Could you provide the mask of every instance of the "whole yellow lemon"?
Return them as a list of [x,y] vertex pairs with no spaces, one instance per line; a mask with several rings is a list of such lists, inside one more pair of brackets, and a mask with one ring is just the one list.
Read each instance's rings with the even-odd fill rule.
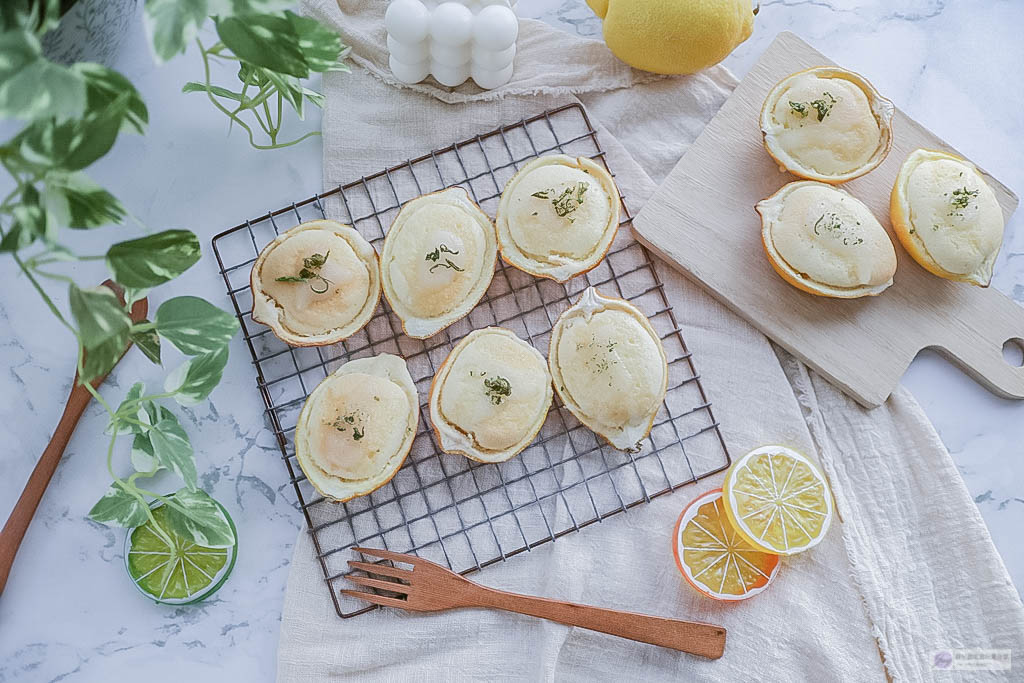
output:
[[635,68],[663,74],[690,74],[718,63],[752,34],[755,13],[750,0],[587,0],[588,5],[603,21],[603,33],[606,44],[617,57]]

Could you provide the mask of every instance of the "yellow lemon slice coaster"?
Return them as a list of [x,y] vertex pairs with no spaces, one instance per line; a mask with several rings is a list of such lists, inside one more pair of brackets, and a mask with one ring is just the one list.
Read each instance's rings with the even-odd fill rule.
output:
[[766,446],[751,451],[731,466],[723,484],[723,498],[728,519],[742,537],[758,549],[782,555],[792,555],[811,548],[822,540],[832,521],[834,509],[831,491],[822,473],[806,456],[784,446]]
[[677,521],[673,538],[673,547],[677,565],[685,580],[703,594],[716,600],[733,601],[745,599],[762,592],[775,577],[778,571],[780,557],[757,550],[745,541],[728,522],[723,504],[722,489],[715,489],[692,501],[684,510]]

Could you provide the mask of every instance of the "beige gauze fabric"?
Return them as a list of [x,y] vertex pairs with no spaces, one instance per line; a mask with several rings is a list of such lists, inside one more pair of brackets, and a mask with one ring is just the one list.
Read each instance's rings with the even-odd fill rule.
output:
[[[652,614],[717,623],[729,629],[725,656],[713,661],[527,617],[476,609],[422,615],[384,608],[346,621],[337,617],[307,530],[300,532],[294,551],[282,619],[277,679],[284,682],[351,679],[360,681],[507,680],[682,680],[915,681],[959,676],[931,668],[935,651],[959,648],[1010,648],[1018,662],[1024,655],[1024,610],[978,512],[945,448],[909,393],[901,389],[881,408],[865,411],[662,262],[657,265],[733,457],[764,443],[784,443],[818,458],[832,485],[839,517],[819,547],[783,561],[776,582],[760,596],[735,604],[718,603],[698,594],[679,577],[671,550],[672,527],[684,504],[721,483],[722,475],[711,477],[476,573],[473,580],[506,590]],[[388,72],[383,21],[385,2],[305,0],[305,11],[333,26],[352,47],[353,73],[324,76],[324,188],[330,189],[404,160],[579,99],[587,108],[629,208],[636,213],[735,87],[735,78],[721,66],[686,78],[660,78],[631,70],[613,58],[602,43],[571,36],[531,20],[522,20],[515,74],[507,86],[485,93],[469,83],[452,90],[428,83],[398,85]],[[963,680],[1012,678],[1013,673],[970,673]],[[327,204],[328,215],[343,218],[339,205]],[[626,229],[617,240],[633,240]]]

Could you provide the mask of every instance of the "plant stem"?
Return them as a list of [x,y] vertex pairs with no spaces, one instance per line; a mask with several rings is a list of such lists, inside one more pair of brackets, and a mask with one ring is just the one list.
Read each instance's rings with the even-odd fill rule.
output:
[[33,270],[36,274],[50,279],[70,283],[74,283],[73,279],[67,276],[42,270],[38,267],[34,267]]
[[276,88],[272,85],[268,83],[261,87],[261,89],[257,96],[250,101],[245,108],[253,108],[261,104],[272,95],[276,92]]
[[183,506],[176,502],[173,497],[164,495],[133,485],[134,489],[142,494],[147,495],[162,501],[164,504],[179,510],[183,513],[187,514],[188,510]]
[[116,430],[111,439],[108,446],[107,459],[107,466],[108,472],[114,481],[114,485],[118,486],[124,491],[136,499],[143,507],[147,516],[148,520],[153,526],[155,533],[158,533],[168,545],[173,545],[173,541],[156,520],[148,504],[139,488],[135,486],[131,477],[127,483],[117,476],[114,471],[112,462],[114,445],[118,437]]
[[[84,369],[84,348],[79,339],[78,352],[77,369],[79,384],[87,390],[97,402],[101,404],[107,412],[111,421],[116,415],[116,413],[93,385],[92,381],[85,381],[81,380]],[[117,430],[115,428],[115,437]]]
[[138,400],[139,404],[144,401],[153,401],[166,398],[170,398],[176,395],[178,392],[165,392],[141,397]]
[[[200,51],[204,67],[204,82],[208,99],[215,107],[246,131],[251,146],[256,149],[263,150],[280,149],[297,144],[311,137],[321,135],[321,131],[311,131],[291,141],[279,143],[276,138],[280,128],[280,121],[281,103],[279,98],[279,108],[278,123],[276,129],[264,124],[255,107],[265,104],[266,100],[275,93],[281,98],[280,92],[273,86],[263,85],[258,96],[248,103],[242,103],[233,111],[221,104],[210,90],[212,86],[210,68],[210,57],[230,58],[226,55],[221,55],[217,52],[224,47],[220,42],[207,49],[197,36],[196,43]],[[271,139],[271,144],[265,145],[256,142],[253,129],[237,115],[245,109],[251,110],[263,129]],[[272,125],[272,119],[267,122]]]
[[75,254],[67,254],[63,257],[48,256],[46,250],[36,256],[30,258],[25,262],[28,267],[38,271],[37,266],[70,261],[87,261],[102,260],[107,257],[104,255],[89,255],[83,256]]
[[268,136],[271,134],[268,126],[262,119],[257,109],[253,108],[251,110],[255,118],[261,127]]
[[204,65],[205,85],[207,86],[206,91],[208,98],[213,105],[219,110],[241,126],[247,133],[249,138],[250,144],[257,149],[268,149],[268,147],[259,145],[255,142],[252,130],[248,125],[220,103],[215,97],[210,90],[211,85],[210,74],[209,56],[200,39],[197,37],[196,42],[200,50]]
[[127,484],[130,486],[135,487],[134,482],[139,478],[149,478],[155,476],[159,470],[159,466],[150,471],[146,472],[135,472],[128,477]]
[[289,142],[279,143],[269,146],[263,146],[255,145],[259,149],[279,149],[291,146],[299,143],[311,137],[321,135],[321,131],[310,131],[302,136]]
[[16,186],[4,199],[0,204],[0,211],[4,212],[8,212],[7,206],[10,201],[21,192],[24,186],[20,180],[12,173],[16,182]]
[[279,131],[281,127],[282,123],[282,115],[283,99],[282,95],[280,91],[278,91],[277,96],[277,128],[275,129],[275,133]]
[[16,252],[12,252],[12,257],[29,280],[49,309],[66,328],[75,336],[76,340],[80,340],[78,332],[66,319],[33,275],[31,271],[20,258]]
[[[277,129],[274,125],[269,106],[268,101],[264,100],[262,104],[266,117],[269,130],[268,131],[272,144],[276,144]],[[278,97],[280,97],[280,93],[278,93]],[[278,121],[278,126],[281,124]]]

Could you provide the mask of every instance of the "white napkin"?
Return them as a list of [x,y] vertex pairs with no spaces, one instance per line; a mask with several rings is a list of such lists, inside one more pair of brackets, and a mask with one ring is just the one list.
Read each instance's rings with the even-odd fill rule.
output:
[[[881,408],[866,412],[663,263],[658,266],[733,456],[766,442],[784,443],[818,456],[831,482],[840,516],[822,545],[784,562],[776,582],[764,594],[739,604],[720,604],[699,595],[679,578],[670,549],[672,525],[686,502],[721,483],[719,474],[473,575],[474,580],[503,589],[610,607],[723,624],[729,631],[725,656],[713,662],[584,630],[492,611],[468,610],[426,615],[381,609],[346,621],[336,617],[308,532],[301,532],[295,547],[283,614],[278,659],[279,681],[508,679],[585,680],[737,680],[931,680],[934,651],[961,648],[1011,648],[1019,658],[1024,651],[1024,610],[981,519],[946,451],[909,393],[901,389]],[[325,78],[324,181],[326,190],[430,150],[579,98],[588,108],[624,196],[635,213],[733,89],[736,80],[722,67],[688,78],[664,79],[640,75],[615,61],[601,43],[563,34],[534,21],[523,20],[514,80],[497,91],[482,92],[470,84],[451,90],[428,83],[398,88],[388,74],[383,49],[383,2],[305,0],[306,10],[339,29],[361,68]]]

